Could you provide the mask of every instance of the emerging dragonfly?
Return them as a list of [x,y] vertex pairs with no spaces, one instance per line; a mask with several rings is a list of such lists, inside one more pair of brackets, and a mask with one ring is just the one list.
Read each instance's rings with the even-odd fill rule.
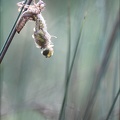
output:
[[[35,4],[35,0],[33,1],[33,5],[25,5],[23,1],[16,4],[20,7],[19,8],[20,10],[23,6],[24,7],[23,12],[17,24],[16,29],[16,30],[19,34],[20,32],[25,25],[28,20],[36,21],[35,22],[34,34],[31,36],[33,37],[35,41],[36,47],[42,49],[42,52],[41,53],[48,58],[52,56],[54,52],[53,47],[54,46],[52,42],[51,43],[51,38],[56,36],[51,36],[47,31],[47,27],[44,19],[41,13],[42,11],[45,7],[45,3],[41,0],[38,1],[40,2],[36,3]],[[27,9],[25,12],[24,10],[27,8]]]

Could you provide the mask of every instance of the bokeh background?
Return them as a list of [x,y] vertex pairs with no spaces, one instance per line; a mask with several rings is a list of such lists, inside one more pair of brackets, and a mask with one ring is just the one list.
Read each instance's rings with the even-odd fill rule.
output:
[[[120,96],[118,96],[116,102],[114,101],[120,87],[120,27],[117,27],[113,40],[114,41],[112,46],[110,46],[110,52],[106,52],[108,44],[114,29],[118,15],[120,2],[119,0],[44,0],[46,7],[42,14],[46,20],[48,31],[51,35],[57,36],[57,39],[53,38],[52,41],[54,44],[54,55],[50,58],[46,58],[41,54],[41,50],[36,48],[32,36],[35,23],[31,21],[27,22],[20,34],[16,34],[0,66],[0,114],[1,112],[0,120],[120,120]],[[1,49],[6,40],[19,13],[16,4],[20,0],[0,0],[0,49]],[[108,54],[108,59],[102,64]]]

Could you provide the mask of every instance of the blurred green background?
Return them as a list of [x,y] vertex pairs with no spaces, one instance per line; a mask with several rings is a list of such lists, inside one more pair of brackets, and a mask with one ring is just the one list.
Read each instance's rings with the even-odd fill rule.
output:
[[[57,39],[52,39],[54,46],[54,55],[50,58],[46,58],[41,54],[41,50],[36,48],[32,36],[35,23],[31,21],[27,22],[20,34],[16,34],[0,66],[0,98],[1,120],[71,120],[106,120],[115,97],[120,87],[120,78],[119,74],[120,70],[120,27],[117,28],[114,39],[115,42],[110,54],[107,64],[100,77],[100,81],[96,84],[95,83],[101,64],[105,56],[105,52],[118,15],[120,0],[44,0],[46,7],[43,13],[43,15],[47,23],[48,31],[51,35],[57,36]],[[1,49],[7,38],[18,15],[18,8],[15,4],[20,0],[0,0],[0,49]],[[120,96],[119,96],[111,113],[109,116],[109,120],[120,120]],[[96,95],[90,98],[95,91]],[[88,103],[92,100],[91,104]]]

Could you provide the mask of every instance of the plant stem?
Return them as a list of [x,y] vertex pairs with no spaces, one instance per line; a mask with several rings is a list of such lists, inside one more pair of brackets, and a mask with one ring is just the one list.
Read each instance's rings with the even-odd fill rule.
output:
[[[7,39],[4,45],[3,46],[3,47],[0,53],[0,65],[2,61],[11,43],[13,38],[16,33],[16,28],[15,28],[19,18],[20,18],[20,16],[24,7],[23,6],[13,26],[10,32],[10,34],[9,34]],[[32,1],[33,0],[29,0],[28,3],[27,0],[25,0],[25,5],[27,3],[27,5],[30,5]],[[23,10],[25,11],[28,9]]]
[[112,30],[110,38],[108,40],[108,44],[107,44],[105,53],[99,69],[95,80],[93,84],[95,85],[92,87],[90,92],[91,92],[90,96],[88,97],[90,98],[87,104],[87,105],[83,118],[83,120],[89,120],[90,116],[92,111],[93,105],[95,101],[96,96],[99,88],[100,83],[104,74],[105,74],[107,67],[107,66],[111,53],[112,52],[115,41],[116,41],[115,36],[118,29],[119,28],[120,20],[119,13],[120,15],[120,9],[118,12],[117,18],[115,22],[115,25],[113,26],[113,30]]
[[115,98],[111,107],[107,116],[106,120],[109,120],[109,118],[111,114],[115,104],[117,100],[120,93],[120,87]]

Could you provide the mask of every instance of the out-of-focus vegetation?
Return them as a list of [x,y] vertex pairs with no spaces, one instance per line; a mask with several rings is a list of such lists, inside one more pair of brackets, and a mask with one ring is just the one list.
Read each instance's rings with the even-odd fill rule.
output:
[[[109,115],[109,120],[120,120],[120,95],[117,100],[110,116],[109,112],[120,86],[120,75],[119,77],[120,69],[120,27],[117,28],[114,39],[114,44],[109,54],[110,55],[103,68],[98,84],[95,83],[102,62],[104,59],[107,46],[115,24],[119,9],[120,1],[118,0],[44,0],[46,7],[43,13],[43,15],[46,21],[49,33],[58,37],[52,40],[54,44],[54,55],[50,58],[46,58],[41,54],[41,50],[37,49],[35,45],[32,37],[34,25],[35,23],[31,21],[28,22],[23,29],[20,34],[16,34],[0,66],[0,98],[1,120],[71,120],[106,120],[107,116]],[[0,49],[1,49],[18,15],[18,8],[15,4],[20,0],[11,0],[10,2],[6,0],[0,0]],[[94,92],[95,96],[91,97]]]

